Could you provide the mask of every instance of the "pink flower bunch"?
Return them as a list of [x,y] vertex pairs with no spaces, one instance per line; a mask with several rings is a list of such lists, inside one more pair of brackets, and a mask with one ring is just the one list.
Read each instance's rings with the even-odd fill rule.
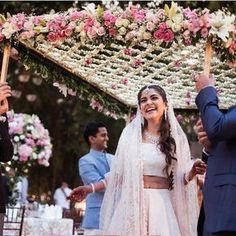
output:
[[12,16],[9,20],[9,22],[13,24],[16,28],[17,31],[22,30],[24,26],[25,22],[26,24],[27,19],[25,15],[26,14],[20,13],[17,14]]
[[145,21],[146,17],[146,10],[142,9],[139,9],[139,7],[132,5],[131,5],[130,9],[131,15],[135,22],[140,23],[144,21]]
[[133,67],[137,68],[141,66],[142,65],[142,61],[140,59],[136,59],[135,61],[134,59],[133,65],[132,63]]
[[115,27],[115,23],[117,19],[117,17],[108,10],[104,12],[103,16],[104,24],[104,28],[107,28],[108,29],[108,33],[111,38],[115,38],[118,33]]
[[100,113],[103,109],[103,107],[100,103],[100,102],[93,99],[92,99],[90,103],[90,105],[93,109],[99,111]]
[[170,28],[168,28],[167,24],[164,22],[162,22],[159,26],[158,28],[159,29],[154,32],[153,37],[157,40],[162,40],[167,43],[172,42],[174,39],[174,34]]
[[212,15],[210,14],[208,9],[206,9],[200,13],[198,13],[194,10],[190,10],[189,8],[183,10],[184,15],[186,18],[184,27],[185,29],[183,35],[186,41],[186,44],[191,44],[192,40],[192,38],[199,37],[203,38],[207,38],[209,34],[209,30],[211,26],[211,17]]
[[45,129],[38,117],[39,116],[19,113],[15,113],[11,111],[7,113],[9,125],[9,133],[11,137],[14,148],[14,154],[13,159],[11,162],[11,167],[16,168],[19,172],[23,173],[27,172],[28,168],[32,165],[39,164],[44,166],[48,166],[52,151],[52,146],[49,134],[47,129]]
[[231,55],[235,55],[236,53],[236,41],[232,42],[231,42],[228,48],[228,50]]
[[84,20],[82,19],[86,16],[85,15],[83,11],[73,11],[70,15],[70,19],[73,21],[79,21]]
[[48,41],[53,42],[67,38],[65,37],[70,37],[73,33],[76,26],[76,25],[73,21],[68,23],[68,19],[63,15],[56,15],[53,20],[48,21],[47,26],[47,27],[49,30],[50,31],[47,36],[48,40]]

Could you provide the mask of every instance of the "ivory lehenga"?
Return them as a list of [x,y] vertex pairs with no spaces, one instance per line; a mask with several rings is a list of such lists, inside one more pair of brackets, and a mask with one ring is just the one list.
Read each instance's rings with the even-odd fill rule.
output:
[[123,131],[118,144],[116,154],[116,159],[109,175],[107,186],[101,210],[100,219],[100,227],[102,235],[117,235],[142,236],[147,235],[176,236],[193,236],[197,235],[197,230],[198,206],[196,181],[192,181],[188,184],[184,186],[184,174],[191,170],[192,164],[188,142],[186,136],[175,117],[173,109],[168,101],[168,107],[167,118],[170,122],[172,136],[175,140],[176,144],[176,155],[177,161],[173,162],[171,169],[174,175],[174,190],[152,189],[143,189],[143,175],[149,175],[164,176],[162,170],[165,163],[163,162],[164,154],[159,151],[156,145],[152,144],[142,143],[141,115],[138,109],[136,117]]

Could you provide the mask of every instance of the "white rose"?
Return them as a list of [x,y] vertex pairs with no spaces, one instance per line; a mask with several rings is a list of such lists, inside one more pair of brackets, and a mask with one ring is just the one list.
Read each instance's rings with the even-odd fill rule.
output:
[[33,153],[32,156],[32,158],[36,160],[37,158],[38,160],[38,157],[36,153]]
[[25,139],[25,135],[20,135],[20,139],[23,140]]
[[125,35],[127,31],[126,28],[122,27],[118,30],[121,35]]
[[124,27],[128,28],[127,27],[129,26],[130,22],[129,20],[125,19],[123,19],[123,23],[122,21]]
[[120,28],[121,27],[123,23],[123,19],[119,18],[117,18],[115,24],[116,27]]
[[13,138],[14,142],[19,142],[20,138],[17,136],[16,136]]
[[151,33],[147,32],[144,32],[143,34],[143,38],[144,40],[148,40],[152,38],[152,37]]

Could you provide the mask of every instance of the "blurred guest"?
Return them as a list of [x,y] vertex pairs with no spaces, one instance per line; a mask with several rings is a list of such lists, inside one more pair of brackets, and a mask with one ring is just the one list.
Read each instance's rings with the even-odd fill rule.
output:
[[17,201],[18,204],[23,205],[27,204],[28,203],[27,199],[28,193],[28,180],[26,176],[21,176],[18,181],[16,186],[16,190],[18,194]]
[[[106,174],[110,171],[110,167],[113,160],[114,156],[106,152],[107,147],[107,143],[109,139],[107,129],[105,125],[101,122],[89,122],[84,131],[84,138],[90,148],[90,152],[80,158],[79,163],[79,173],[84,184],[85,185],[89,185],[94,187],[93,183],[100,181],[103,181],[103,189],[97,192],[93,191],[87,196],[86,201],[86,207],[85,214],[83,219],[82,226],[85,230],[83,235],[98,235],[99,221],[100,211],[104,195],[105,187],[105,178]],[[71,195],[76,194],[78,188],[74,189]]]
[[12,194],[12,192],[10,188],[9,183],[10,182],[9,177],[6,173],[6,171],[4,167],[2,165],[1,169],[2,175],[2,183],[5,199],[5,204],[8,204],[10,199],[9,199]]
[[[10,140],[10,137],[8,131],[8,125],[7,118],[5,114],[8,110],[8,103],[7,98],[11,96],[11,89],[9,85],[5,82],[1,82],[0,85],[0,162],[6,162],[10,161],[13,155],[13,146]],[[0,172],[0,235],[2,235],[5,210],[5,201],[6,203],[5,197],[2,180],[1,170]]]
[[68,186],[68,183],[64,181],[61,182],[61,187],[57,188],[55,192],[53,197],[56,205],[60,205],[61,207],[66,209],[70,209],[70,200],[67,199],[72,191]]

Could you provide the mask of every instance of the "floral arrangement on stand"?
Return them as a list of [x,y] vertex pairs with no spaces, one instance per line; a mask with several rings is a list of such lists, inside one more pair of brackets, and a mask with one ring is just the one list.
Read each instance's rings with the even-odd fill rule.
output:
[[7,114],[9,125],[9,133],[11,137],[13,143],[14,149],[14,153],[12,161],[8,163],[8,166],[14,170],[16,176],[27,176],[28,173],[31,166],[35,165],[39,165],[47,167],[49,166],[49,160],[51,156],[52,152],[52,146],[51,141],[48,130],[44,128],[43,124],[42,124],[37,115],[31,115],[19,113],[14,113],[13,111],[9,111]]

